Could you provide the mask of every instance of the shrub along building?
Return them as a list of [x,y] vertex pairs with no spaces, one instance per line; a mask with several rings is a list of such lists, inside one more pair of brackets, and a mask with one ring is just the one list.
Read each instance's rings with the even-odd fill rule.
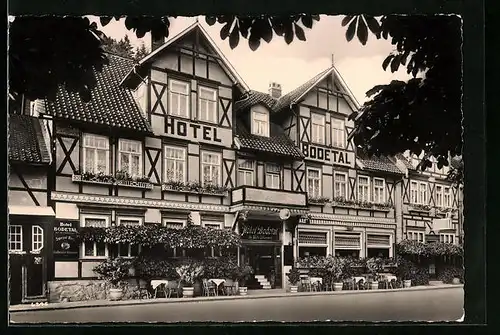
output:
[[[109,62],[97,76],[97,84],[89,103],[82,102],[77,94],[60,89],[55,101],[37,101],[34,110],[50,133],[50,148],[53,158],[48,176],[49,199],[47,204],[56,211],[54,261],[47,274],[52,299],[59,299],[59,293],[65,289],[74,291],[96,278],[93,268],[106,257],[117,256],[136,257],[143,249],[137,244],[107,244],[99,240],[79,243],[74,233],[83,227],[100,227],[158,224],[173,228],[185,227],[189,221],[198,226],[236,231],[241,237],[242,247],[234,251],[240,263],[252,265],[256,275],[255,287],[283,287],[286,282],[285,275],[298,257],[313,255],[394,256],[394,242],[404,237],[402,204],[398,202],[416,171],[412,170],[409,179],[405,176],[406,168],[402,160],[362,157],[346,138],[354,125],[346,117],[359,106],[333,65],[288,94],[282,96],[280,84],[272,83],[267,94],[249,89],[200,24],[196,23],[168,41],[153,41],[153,51],[137,64],[125,58],[108,54]],[[168,257],[196,256],[184,249],[168,249]],[[222,251],[212,247],[206,256],[219,256]]]

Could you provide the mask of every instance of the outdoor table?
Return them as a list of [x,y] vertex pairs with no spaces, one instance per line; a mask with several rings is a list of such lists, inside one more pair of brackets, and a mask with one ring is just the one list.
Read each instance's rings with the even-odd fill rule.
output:
[[218,292],[219,286],[225,282],[225,279],[209,279],[209,281],[213,282],[216,286],[217,290],[216,288],[216,295],[218,295]]
[[355,288],[358,287],[359,282],[360,282],[362,279],[365,285],[367,281],[367,279],[365,277],[361,276],[360,276],[351,277],[354,279],[355,283]]
[[[322,279],[321,277],[310,277],[310,281],[313,286],[316,284],[322,285],[323,284]],[[319,286],[318,289],[320,289]]]
[[151,286],[153,289],[155,293],[155,299],[157,294],[157,290],[163,283],[163,290],[165,297],[167,297],[167,293],[165,289],[168,284],[169,281],[167,280],[151,280]]

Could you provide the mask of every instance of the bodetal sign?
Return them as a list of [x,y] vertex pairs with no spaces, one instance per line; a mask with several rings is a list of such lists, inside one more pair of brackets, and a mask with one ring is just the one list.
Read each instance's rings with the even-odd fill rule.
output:
[[346,151],[328,148],[316,146],[309,143],[303,142],[301,145],[302,152],[306,158],[317,161],[330,164],[354,167],[355,160],[354,159],[354,153]]
[[280,228],[272,226],[268,224],[252,223],[242,223],[240,234],[242,239],[255,240],[269,240],[274,241],[279,240],[279,234]]

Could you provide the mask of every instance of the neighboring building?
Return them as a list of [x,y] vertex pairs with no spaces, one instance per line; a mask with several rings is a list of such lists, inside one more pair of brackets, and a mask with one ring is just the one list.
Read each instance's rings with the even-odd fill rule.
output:
[[[233,229],[241,235],[244,245],[237,252],[239,262],[250,264],[256,271],[256,278],[261,287],[269,287],[269,279],[275,287],[285,287],[287,273],[297,258],[309,255],[393,256],[395,243],[406,236],[410,217],[406,198],[400,203],[401,195],[406,195],[408,182],[425,175],[409,169],[403,161],[390,158],[368,158],[358,152],[346,139],[354,124],[346,118],[359,107],[337,70],[332,66],[288,94],[282,96],[280,84],[272,83],[268,94],[249,89],[201,26],[197,22],[168,41],[153,41],[154,50],[136,65],[132,60],[109,54],[109,63],[97,76],[97,84],[89,103],[83,103],[77,93],[70,93],[61,88],[55,101],[37,101],[32,112],[41,119],[39,123],[50,135],[49,147],[53,158],[48,176],[49,197],[44,201],[55,210],[54,247],[48,251],[55,259],[46,267],[51,295],[76,282],[95,279],[94,266],[110,255],[137,256],[141,247],[125,244],[77,243],[71,237],[79,226],[144,225],[157,222],[170,227],[183,227],[190,216],[193,224],[222,229]],[[190,255],[182,250],[171,250],[171,256]]]
[[9,221],[8,232],[9,240],[8,244],[9,262],[9,295],[11,304],[30,302],[46,299],[46,283],[51,277],[53,263],[52,244],[52,233],[54,217],[54,211],[48,205],[47,178],[49,165],[51,161],[48,149],[48,137],[43,124],[38,118],[21,114],[9,114],[9,162],[8,199]]

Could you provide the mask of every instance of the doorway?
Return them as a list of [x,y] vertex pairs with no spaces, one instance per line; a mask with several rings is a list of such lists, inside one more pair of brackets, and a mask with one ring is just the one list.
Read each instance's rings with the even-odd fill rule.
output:
[[282,284],[281,278],[282,274],[281,245],[247,245],[243,247],[242,254],[244,262],[252,267],[254,271],[254,275],[263,275],[270,283],[272,288],[281,288]]

